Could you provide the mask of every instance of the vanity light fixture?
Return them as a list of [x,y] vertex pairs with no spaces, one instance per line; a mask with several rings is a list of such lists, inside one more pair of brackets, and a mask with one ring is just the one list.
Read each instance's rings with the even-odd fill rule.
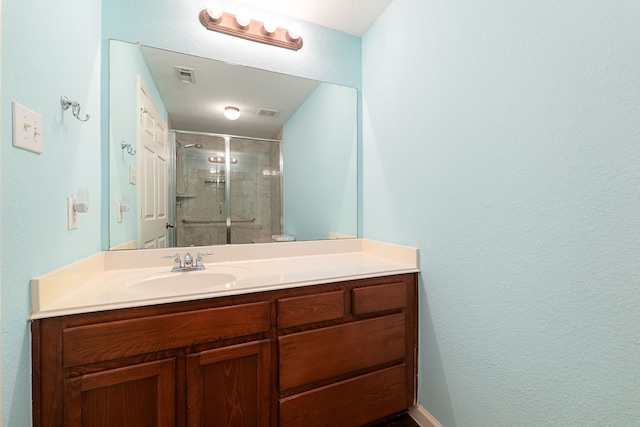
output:
[[230,106],[226,106],[224,112],[225,117],[229,120],[236,120],[239,118],[240,114],[240,110],[236,107]]
[[262,22],[252,19],[244,13],[240,13],[236,16],[222,11],[216,7],[210,7],[200,12],[199,17],[201,24],[209,30],[218,32],[242,38],[253,41],[298,51],[302,47],[303,43],[301,35],[301,27],[297,24],[292,24],[289,29],[281,28],[271,21]]
[[[207,158],[210,163],[218,163],[223,164],[226,162],[226,158],[223,156],[211,156]],[[230,164],[237,164],[239,159],[235,158],[230,158]],[[210,172],[214,174],[213,169],[210,169]]]

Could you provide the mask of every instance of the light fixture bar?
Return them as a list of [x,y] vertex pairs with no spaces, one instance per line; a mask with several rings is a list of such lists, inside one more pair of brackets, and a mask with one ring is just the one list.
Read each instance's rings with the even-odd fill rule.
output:
[[289,30],[278,27],[274,31],[269,33],[265,28],[265,25],[261,21],[252,20],[244,27],[239,24],[235,15],[223,12],[218,19],[212,18],[205,8],[200,13],[199,17],[200,21],[204,27],[210,30],[242,38],[253,41],[293,50],[298,51],[303,45],[302,37],[294,33],[297,38],[292,38]]

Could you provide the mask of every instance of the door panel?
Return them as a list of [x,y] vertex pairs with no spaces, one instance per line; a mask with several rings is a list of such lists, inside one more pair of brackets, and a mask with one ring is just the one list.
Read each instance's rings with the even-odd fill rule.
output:
[[270,414],[269,387],[270,369],[269,340],[248,343],[202,352],[188,356],[187,365],[188,426],[195,427],[223,426],[228,427],[259,427],[269,425]]
[[143,83],[139,79],[138,98],[140,115],[138,125],[138,149],[139,155],[138,166],[139,170],[138,189],[138,200],[141,201],[138,228],[139,241],[137,247],[150,248],[162,248],[167,246],[167,234],[169,190],[168,174],[169,172],[167,126],[157,109],[148,95]]
[[168,359],[122,368],[114,369],[69,379],[65,383],[65,425],[69,427],[171,427],[175,425],[175,359]]

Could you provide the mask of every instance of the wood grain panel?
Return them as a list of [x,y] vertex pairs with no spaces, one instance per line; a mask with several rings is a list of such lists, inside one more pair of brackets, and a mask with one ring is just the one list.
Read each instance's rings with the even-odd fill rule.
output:
[[407,301],[407,289],[406,284],[402,282],[366,287],[356,288],[352,290],[352,310],[354,315],[358,315],[388,310],[398,309],[406,307]]
[[95,427],[170,427],[175,426],[175,361],[170,359],[110,370],[65,380],[65,426],[70,427],[90,426]]
[[323,380],[390,362],[403,359],[405,355],[405,317],[403,313],[293,334],[279,337],[279,367],[280,391],[290,388]]
[[176,348],[228,338],[244,336],[269,331],[270,327],[270,302],[259,302],[257,303],[141,318],[63,329],[63,366],[68,367]]
[[269,425],[270,413],[270,344],[269,339],[191,354],[187,358],[187,383],[188,427],[233,426],[235,427],[264,426]]
[[399,365],[393,367],[285,398],[280,400],[280,427],[327,427],[347,427],[360,426],[375,421],[392,414],[406,409],[406,396],[405,365]]
[[322,293],[318,294],[287,298],[278,300],[278,324],[279,328],[284,328],[302,325],[317,322],[342,318],[344,315],[344,291],[339,291]]

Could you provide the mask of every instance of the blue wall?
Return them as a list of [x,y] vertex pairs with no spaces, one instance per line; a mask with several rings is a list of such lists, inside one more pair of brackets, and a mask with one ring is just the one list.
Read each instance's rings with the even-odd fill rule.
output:
[[[2,5],[2,252],[2,417],[4,426],[30,426],[31,408],[30,375],[31,370],[29,316],[31,306],[29,279],[99,251],[101,246],[101,122],[101,5],[99,0],[76,1],[72,0],[28,2],[20,0],[3,0]],[[37,154],[12,147],[11,101],[17,102],[43,115],[44,153]],[[67,230],[67,196],[73,195],[80,186],[88,188],[90,205],[88,213],[79,216],[80,227],[76,230]],[[62,94],[82,104],[81,112],[91,114],[91,119],[84,124],[73,117],[70,110],[63,112],[59,103]]]
[[329,232],[357,236],[357,228],[357,93],[356,89],[322,83],[309,97],[284,126],[283,137],[283,158],[296,160],[284,162],[284,191],[285,195],[284,212],[285,233],[295,236],[299,240],[327,239]]
[[419,247],[421,265],[419,398],[422,405],[446,426],[633,426],[640,420],[640,220],[640,73],[640,2],[629,0],[610,4],[597,1],[447,1],[395,0],[363,39],[364,138],[363,142],[364,236]]

